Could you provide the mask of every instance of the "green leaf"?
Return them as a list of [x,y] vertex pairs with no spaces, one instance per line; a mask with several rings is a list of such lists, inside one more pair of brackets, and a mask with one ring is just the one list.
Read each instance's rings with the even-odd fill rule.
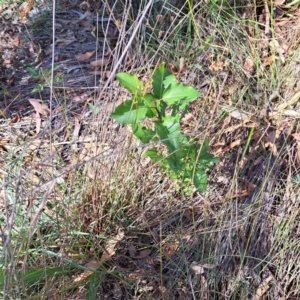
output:
[[[36,283],[41,282],[41,280],[45,280],[51,276],[67,274],[69,273],[69,274],[74,271],[74,267],[66,266],[63,266],[59,267],[47,267],[35,270],[26,270],[25,274],[24,274],[20,271],[17,272],[17,276],[22,279],[22,280],[27,287],[31,286]],[[0,290],[3,289],[4,284],[5,272],[1,273],[0,274]],[[12,283],[15,284],[15,282]]]
[[145,118],[146,114],[147,114],[148,108],[143,105],[143,103],[138,103],[132,100],[127,100],[122,104],[118,106],[112,114],[112,116],[115,120],[121,124],[132,124],[136,123]]
[[207,181],[208,177],[206,173],[203,170],[196,168],[193,180],[194,186],[201,192],[205,192],[207,188]]
[[207,153],[207,151],[209,147],[209,141],[206,137],[201,147],[201,152],[200,156],[205,155],[203,154]]
[[158,101],[152,94],[149,93],[145,95],[144,96],[143,98],[145,103],[148,108],[147,117],[151,118],[157,116],[158,116],[159,107],[160,106],[156,104],[159,104]]
[[90,108],[93,113],[94,115],[95,113],[95,115],[99,113],[99,109],[96,105],[95,107],[91,102],[88,102],[88,104]]
[[219,158],[215,157],[214,155],[207,152],[207,151],[209,147],[209,142],[207,138],[206,138],[203,143],[201,149],[200,155],[198,160],[198,164],[203,165],[207,166],[205,167],[210,167],[211,165],[209,164],[214,163],[215,163],[219,161]]
[[30,67],[28,67],[27,70],[34,78],[39,78],[37,77],[41,76],[41,73],[40,69],[38,69],[36,70]]
[[217,163],[219,160],[219,158],[214,156],[215,155],[208,153],[203,154],[202,156],[200,155],[198,162],[199,163],[202,165],[206,165],[205,166],[211,169],[211,163]]
[[177,135],[182,135],[182,133],[180,131],[180,120],[178,116],[166,116],[163,120],[163,124],[168,130],[171,134],[172,136]]
[[183,162],[179,159],[177,157],[174,152],[174,154],[173,154],[166,158],[166,160],[169,166],[174,173],[177,174],[181,171],[182,171],[184,166]]
[[148,156],[151,160],[154,164],[155,163],[159,161],[163,160],[163,156],[158,154],[156,148],[152,148],[150,149],[149,149],[143,153],[143,156]]
[[178,142],[176,138],[171,138],[170,132],[169,132],[167,127],[163,125],[164,124],[160,121],[156,121],[154,122],[156,127],[159,138],[162,140],[163,144],[165,144],[168,148],[170,152],[174,152],[178,147]]
[[142,96],[144,87],[143,83],[138,78],[136,75],[132,75],[124,73],[120,73],[116,75],[117,80],[119,81],[121,85],[127,89],[133,94],[138,96]]
[[143,127],[139,124],[133,124],[132,126],[133,134],[137,137],[142,141],[142,143],[146,144],[150,142],[150,140],[154,137],[156,133],[153,131],[144,127]]
[[94,273],[90,276],[89,281],[89,289],[88,294],[86,299],[88,300],[92,300],[95,299],[98,289],[98,284],[97,280],[98,278],[97,274]]
[[165,112],[168,106],[164,101],[160,101],[159,105],[159,109],[161,117],[162,118],[166,117],[165,116]]
[[177,158],[178,159],[182,159],[187,157],[188,155],[188,151],[186,149],[182,148],[181,148],[177,150],[176,150],[175,154]]
[[33,93],[43,91],[44,87],[42,84],[38,84],[36,88],[34,88],[31,92]]
[[172,116],[168,116],[163,119],[163,122],[159,121],[154,122],[157,129],[157,132],[160,138],[160,139],[164,140],[165,139],[169,139],[163,142],[168,148],[170,152],[173,152],[180,149],[181,145],[185,143],[187,139],[187,137],[183,136],[183,135],[180,130],[179,116],[174,117]]
[[181,83],[171,83],[164,92],[163,95],[162,100],[168,104],[169,105],[180,104],[178,103],[182,100],[186,102],[190,102],[195,100],[198,96],[199,98],[199,93],[192,87],[186,86],[185,84]]
[[166,69],[164,64],[161,64],[155,71],[152,77],[153,94],[157,99],[161,99],[164,91],[172,82],[176,82],[176,77],[167,69]]

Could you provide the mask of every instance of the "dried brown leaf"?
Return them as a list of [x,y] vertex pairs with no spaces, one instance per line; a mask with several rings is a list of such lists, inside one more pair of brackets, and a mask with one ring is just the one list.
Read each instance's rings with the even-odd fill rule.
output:
[[92,57],[96,51],[97,50],[92,50],[94,51],[87,52],[83,54],[79,54],[74,57],[79,61],[83,61],[88,59]]
[[270,112],[269,115],[270,118],[279,118],[277,117],[281,118],[283,116],[291,117],[296,118],[300,118],[300,112],[296,112],[298,111],[287,109],[289,110],[285,110],[281,112],[277,111]]
[[255,166],[256,166],[262,162],[263,158],[261,156],[259,157],[254,161],[252,165]]
[[236,192],[232,197],[233,198],[248,196],[251,192],[251,191],[257,186],[250,182],[246,183],[248,184],[243,184]]
[[221,55],[218,55],[216,59],[217,60],[211,61],[211,65],[209,66],[209,70],[216,72],[220,71],[224,69],[224,67],[226,67],[228,63],[225,61]]
[[41,127],[41,118],[39,113],[37,111],[36,114],[36,134],[39,134]]
[[[81,128],[81,124],[79,118],[75,116],[75,125],[73,135],[73,140],[74,142],[78,141],[79,136],[79,132]],[[77,144],[78,143],[75,143],[71,145],[71,149],[75,152],[77,152],[78,149]]]
[[118,29],[121,29],[122,25],[122,21],[119,19],[118,18],[115,22],[115,26],[116,25]]
[[229,178],[224,176],[219,176],[218,175],[217,180],[218,183],[222,183],[226,185],[229,183]]
[[269,283],[273,278],[273,276],[270,276],[268,277],[262,282],[256,291],[255,295],[253,300],[257,300],[261,299],[264,294],[268,291],[270,287]]
[[101,70],[97,71],[99,70],[92,70],[94,71],[90,71],[89,74],[94,75],[103,75],[103,71]]
[[22,3],[19,8],[20,17],[23,19],[25,19],[27,16],[29,12],[33,7],[34,3],[34,0],[30,0],[26,2],[24,2]]
[[196,275],[199,275],[204,274],[205,270],[203,269],[212,269],[220,265],[208,264],[198,264],[195,262],[194,261],[191,265],[191,267],[194,271]]
[[91,27],[94,25],[92,23],[86,20],[80,20],[80,24],[85,27]]
[[111,59],[103,58],[104,59],[99,59],[91,62],[90,65],[92,67],[98,67],[102,66],[107,65],[111,62]]
[[[101,265],[102,264],[101,261],[95,260],[97,259],[92,259],[87,263],[83,266],[85,267],[92,270],[97,270]],[[73,279],[73,283],[77,283],[82,281],[89,277],[94,272],[87,270],[85,270],[85,271],[75,278]]]
[[[4,176],[8,176],[8,173],[4,171],[1,169],[0,170],[0,178],[3,178]],[[3,189],[2,192],[0,189],[0,198],[2,197],[3,199],[3,195],[1,195],[2,194],[4,193]],[[0,204],[0,210],[2,208],[1,205],[1,201]]]
[[79,118],[75,116],[75,125],[73,135],[73,139],[74,141],[78,140],[79,134],[79,132],[81,128],[81,124]]
[[164,252],[169,256],[173,255],[173,254],[178,248],[180,244],[179,240],[175,240],[175,241],[167,243],[164,247]]
[[276,53],[281,54],[285,53],[285,50],[284,50],[276,39],[274,39],[270,41],[269,44],[269,45]]
[[264,66],[266,67],[270,65],[271,65],[271,64],[273,60],[273,56],[271,55],[267,57],[264,59]]
[[47,104],[41,102],[39,99],[38,99],[31,98],[27,99],[34,108],[36,112],[44,116],[48,116],[50,112],[50,110],[47,105]]
[[247,57],[243,65],[244,70],[251,73],[253,72],[255,64],[253,60],[252,59],[248,57],[248,59]]
[[89,94],[85,92],[86,93],[82,93],[84,94],[74,96],[71,100],[75,102],[78,102],[86,99],[89,95]]
[[230,149],[234,147],[238,146],[245,143],[247,141],[239,139],[231,143],[230,144],[227,148]]
[[112,255],[114,255],[115,251],[114,249],[117,243],[122,240],[124,236],[124,232],[121,230],[119,230],[118,235],[110,240],[106,245],[104,250],[105,250],[101,257],[101,262],[104,262],[111,258]]
[[20,44],[21,38],[20,40],[20,35],[17,35],[12,42],[14,46],[19,46]]
[[34,45],[33,41],[29,41],[29,52],[33,54],[34,52]]
[[274,24],[278,27],[276,28],[281,28],[277,26],[282,26],[286,24],[287,23],[291,22],[291,18],[281,18],[283,19],[279,19],[281,20],[277,22]]
[[110,77],[111,73],[111,71],[105,71],[105,78],[108,79]]
[[219,264],[216,265],[212,264],[203,264],[203,266],[202,264],[203,268],[209,269],[213,269],[214,268],[217,266],[219,266]]
[[198,275],[204,274],[205,271],[204,270],[203,266],[199,265],[192,265],[191,267],[197,276]]
[[185,58],[183,57],[180,58],[179,68],[179,72],[181,73],[186,71],[186,67]]
[[295,140],[300,141],[300,133],[293,133],[295,134],[291,134],[291,135]]
[[159,31],[158,36],[159,39],[162,38],[165,32],[163,31]]
[[300,166],[300,143],[298,142],[296,150],[296,158],[297,166]]
[[274,144],[276,140],[276,139],[278,136],[278,134],[276,132],[279,130],[273,130],[269,132],[267,136],[267,143],[271,143]]
[[19,112],[18,114],[16,114],[9,124],[13,124],[18,123],[22,120],[21,119]]
[[124,231],[119,230],[119,231],[118,235],[107,242],[104,253],[102,255],[100,260],[93,259],[84,265],[84,267],[91,269],[92,271],[86,270],[78,276],[73,280],[73,283],[77,283],[82,281],[89,277],[93,272],[92,273],[93,270],[97,270],[104,262],[111,258],[111,257],[115,252],[114,248],[119,241],[123,239],[124,235]]
[[9,142],[9,137],[1,137],[0,140],[0,147],[3,146]]
[[227,146],[223,148],[220,148],[215,152],[216,154],[225,153],[229,150],[235,147],[246,143],[246,140],[239,139],[231,143]]
[[283,114],[286,116],[294,117],[298,117],[296,118],[300,117],[300,113],[297,111],[290,109],[286,110],[285,110]]
[[296,9],[298,10],[294,11],[293,15],[294,13],[294,16],[298,16],[296,17],[300,16],[300,9]]
[[40,139],[35,138],[28,146],[28,150],[29,148],[32,152],[33,151],[37,149],[41,146],[42,143]]
[[163,19],[164,18],[163,15],[157,15],[156,17],[156,21],[159,22],[161,22]]
[[230,116],[234,118],[239,120],[243,120],[243,122],[245,122],[249,120],[249,116],[237,109],[237,108],[229,106],[224,106],[223,109],[228,112]]
[[205,273],[203,265],[198,265],[194,263],[192,263],[191,267],[194,271],[196,275],[200,275],[201,289],[201,299],[205,300],[208,299],[208,284],[206,279],[205,276],[201,275]]

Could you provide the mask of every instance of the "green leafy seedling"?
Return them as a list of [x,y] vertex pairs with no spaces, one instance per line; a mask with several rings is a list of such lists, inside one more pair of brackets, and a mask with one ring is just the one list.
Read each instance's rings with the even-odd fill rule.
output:
[[88,104],[92,112],[96,115],[99,113],[99,108],[93,105],[92,103],[88,102]]
[[27,70],[33,78],[41,80],[42,75],[41,70],[42,69],[36,69],[29,67],[28,66]]
[[[36,92],[40,92],[43,91],[44,87],[48,85],[50,85],[51,80],[51,76],[52,70],[50,69],[44,69],[38,68],[40,69],[35,69],[31,67],[27,67],[27,70],[33,78],[38,80],[40,82],[36,85],[38,86],[32,90],[32,93]],[[55,75],[53,79],[54,79],[54,82],[58,82],[61,80],[61,76]],[[56,66],[54,67],[54,71],[55,71],[60,67]]]
[[[116,108],[112,115],[115,120],[121,124],[127,125],[131,125],[133,134],[144,144],[161,141],[165,145],[166,151],[159,152],[156,146],[144,152],[144,155],[149,157],[153,163],[161,163],[161,167],[169,173],[171,178],[179,180],[184,184],[192,183],[200,192],[205,192],[207,188],[207,170],[212,169],[214,163],[218,162],[218,158],[208,152],[209,143],[206,138],[201,145],[197,138],[184,135],[180,129],[180,121],[185,115],[189,107],[190,103],[199,97],[199,93],[193,88],[182,83],[177,82],[176,78],[162,63],[154,72],[152,78],[152,92],[148,92],[147,88],[143,84],[136,75],[131,75],[124,73],[120,73],[116,75],[119,82],[132,93],[132,97]],[[153,120],[152,126],[144,127],[139,123],[146,118]]]

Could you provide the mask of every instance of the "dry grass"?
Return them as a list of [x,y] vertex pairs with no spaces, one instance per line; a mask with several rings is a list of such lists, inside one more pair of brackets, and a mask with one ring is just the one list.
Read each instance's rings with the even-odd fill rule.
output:
[[[270,13],[265,15],[263,3],[248,1],[236,6],[225,1],[202,1],[181,7],[169,6],[160,11],[162,5],[156,4],[146,13],[147,0],[138,8],[122,7],[122,27],[109,64],[101,66],[102,78],[89,74],[82,65],[77,73],[67,72],[75,63],[76,47],[58,48],[63,62],[57,62],[59,75],[64,80],[54,84],[51,116],[39,119],[28,105],[18,121],[15,114],[26,97],[40,98],[49,106],[48,75],[44,90],[31,94],[32,86],[28,85],[23,91],[18,85],[7,89],[1,100],[10,110],[10,118],[0,120],[1,244],[1,262],[0,288],[3,299],[253,299],[298,299],[300,294],[299,269],[299,218],[299,100],[299,7],[268,7]],[[141,154],[150,145],[140,145],[127,128],[119,126],[109,117],[115,105],[128,96],[113,79],[113,71],[137,74],[145,83],[158,61],[165,62],[181,81],[193,86],[201,93],[201,97],[193,103],[182,125],[187,134],[194,133],[200,140],[209,137],[212,152],[221,159],[209,176],[208,192],[201,194],[194,190],[185,191],[181,183],[170,180],[157,165],[153,164]],[[43,39],[42,24],[40,28],[31,27],[29,37]],[[102,48],[108,40],[105,36],[100,42],[98,57],[104,58]],[[135,29],[134,38],[124,57],[119,59],[130,40]],[[85,99],[76,102],[72,99],[85,92]],[[148,21],[139,22],[143,13]],[[280,8],[286,15],[278,16]],[[67,69],[60,68],[68,62]]]

